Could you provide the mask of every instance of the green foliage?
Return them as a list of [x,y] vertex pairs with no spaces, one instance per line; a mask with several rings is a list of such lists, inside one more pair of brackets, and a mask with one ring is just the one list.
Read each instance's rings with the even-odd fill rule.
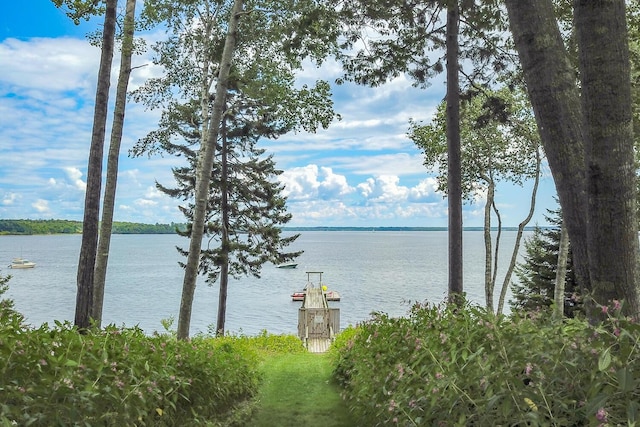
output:
[[94,16],[103,14],[105,8],[101,0],[51,0],[55,6],[64,10],[66,15],[78,26],[82,20],[89,20]]
[[[76,234],[82,232],[82,221],[60,220],[14,220],[0,219],[0,235],[5,234],[25,235],[46,234]],[[185,230],[185,225],[177,223],[163,224],[148,224],[124,222],[116,222],[113,223],[113,234],[172,234],[179,230]]]
[[[473,200],[479,190],[486,190],[490,184],[505,181],[520,185],[526,180],[536,177],[536,155],[539,144],[537,129],[530,105],[524,92],[507,88],[496,91],[486,91],[463,101],[461,105],[462,183],[463,197],[467,200]],[[447,192],[448,167],[446,127],[446,102],[441,102],[432,122],[425,125],[412,121],[409,136],[424,153],[424,165],[430,170],[436,169],[438,182],[440,191]]]
[[[306,352],[301,340],[297,337],[293,335],[287,334],[274,335],[269,333],[265,330],[262,330],[260,334],[256,336],[246,337],[248,336],[231,336],[232,340],[246,342],[249,347],[264,354],[272,354],[276,353],[289,354],[293,354]],[[227,335],[227,339],[229,339],[230,335]]]
[[[509,301],[513,311],[523,311],[528,312],[549,309],[554,302],[554,293],[556,281],[556,274],[558,267],[558,256],[560,237],[560,227],[562,222],[561,211],[557,210],[548,210],[549,215],[545,215],[545,219],[554,227],[546,228],[535,227],[532,236],[526,239],[524,261],[517,264],[515,271],[518,281],[512,283],[512,291],[513,299]],[[565,283],[565,305],[564,310],[566,316],[573,317],[579,309],[580,295],[580,288],[576,282],[571,251],[569,247]]]
[[190,425],[219,422],[232,416],[233,410],[253,397],[257,391],[260,378],[258,353],[244,339],[199,337],[189,341],[178,341],[170,335],[145,336],[139,329],[119,329],[112,326],[82,335],[68,324],[44,325],[37,329],[29,329],[22,324],[22,317],[2,302],[0,316],[0,423],[38,426],[61,425],[148,425],[159,426]]
[[640,362],[640,326],[637,322],[619,317],[620,305],[615,301],[613,307],[602,307],[612,315],[598,327],[574,318],[554,323],[549,316],[497,317],[477,307],[458,307],[414,306],[407,318],[392,318],[380,313],[359,326],[352,339],[339,347],[340,360],[334,374],[344,387],[343,395],[361,425],[443,426],[494,425],[633,425],[638,422],[640,388],[637,373]]
[[[377,86],[403,74],[410,76],[416,86],[427,87],[433,77],[443,72],[445,68],[446,27],[445,22],[447,7],[451,2],[442,0],[422,1],[345,0],[341,5],[340,18],[344,26],[340,58],[343,63],[346,79],[373,86]],[[457,1],[460,10],[459,51],[460,62],[465,68],[463,84],[477,87],[486,85],[507,69],[514,59],[506,47],[506,17],[503,10],[494,0],[480,1]]]

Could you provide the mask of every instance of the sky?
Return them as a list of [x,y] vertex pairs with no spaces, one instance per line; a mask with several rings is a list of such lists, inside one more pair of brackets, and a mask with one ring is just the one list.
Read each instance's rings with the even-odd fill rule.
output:
[[[434,80],[428,89],[413,88],[408,78],[401,76],[380,87],[370,88],[353,84],[335,85],[334,80],[342,75],[339,65],[329,60],[320,70],[310,65],[300,72],[300,82],[323,78],[332,84],[334,108],[342,119],[315,133],[299,132],[285,135],[276,140],[261,140],[259,146],[273,155],[288,198],[287,207],[293,218],[287,225],[302,227],[332,226],[375,227],[447,227],[447,198],[436,190],[435,172],[425,169],[421,152],[407,136],[410,120],[429,122],[446,91],[443,77]],[[86,34],[101,25],[100,18],[76,26],[50,0],[6,1],[0,19],[0,219],[57,219],[82,220],[87,167],[100,51],[88,43]],[[170,187],[174,184],[171,168],[182,164],[171,156],[129,157],[128,152],[137,140],[156,128],[160,112],[131,102],[127,106],[120,160],[114,220],[147,223],[185,222],[176,201],[159,192],[154,182]],[[495,199],[505,226],[516,226],[527,216],[533,183],[528,181],[521,187],[505,183],[498,186]],[[547,210],[556,208],[554,183],[547,170],[541,180],[535,213],[530,225],[545,225]],[[129,90],[134,89],[162,71],[150,65],[151,53],[134,57]],[[481,194],[474,203],[463,205],[463,223],[466,228],[483,226],[484,200]],[[113,62],[112,100],[119,66],[117,53]],[[105,148],[105,161],[110,128],[108,124]],[[144,37],[161,37],[156,32]]]

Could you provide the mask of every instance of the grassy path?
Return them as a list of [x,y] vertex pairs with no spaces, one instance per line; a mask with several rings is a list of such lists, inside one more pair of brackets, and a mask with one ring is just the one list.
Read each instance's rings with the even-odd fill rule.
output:
[[316,426],[329,427],[350,427],[355,425],[346,407],[340,397],[338,388],[331,382],[331,374],[332,368],[329,358],[325,355],[306,353],[298,354],[278,354],[268,358],[264,364],[264,382],[258,396],[259,401],[257,412],[247,427],[274,427],[301,426],[312,427]]

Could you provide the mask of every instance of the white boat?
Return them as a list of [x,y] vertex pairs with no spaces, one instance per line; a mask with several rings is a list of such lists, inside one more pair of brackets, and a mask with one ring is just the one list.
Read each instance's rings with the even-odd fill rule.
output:
[[285,263],[287,264],[283,264],[277,265],[277,268],[284,269],[294,269],[296,268],[298,264],[296,263]]
[[9,265],[10,268],[15,269],[24,269],[33,268],[37,265],[35,263],[26,259],[20,258],[14,258],[12,261],[11,265]]

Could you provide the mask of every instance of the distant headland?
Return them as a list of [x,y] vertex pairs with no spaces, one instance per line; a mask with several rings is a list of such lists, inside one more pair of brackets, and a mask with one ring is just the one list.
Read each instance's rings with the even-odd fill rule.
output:
[[[31,235],[54,234],[80,234],[82,230],[82,221],[50,219],[44,220],[19,219],[19,220],[0,219],[0,235]],[[186,223],[151,224],[114,221],[112,234],[174,234],[178,230],[186,230]],[[284,231],[302,232],[307,231],[366,231],[371,232],[416,231],[446,231],[447,227],[400,227],[390,226],[370,227],[334,226],[295,227],[283,227]],[[482,231],[484,227],[465,227],[464,231]],[[518,227],[503,227],[502,231],[516,231]],[[531,230],[535,227],[526,227],[525,230]]]

